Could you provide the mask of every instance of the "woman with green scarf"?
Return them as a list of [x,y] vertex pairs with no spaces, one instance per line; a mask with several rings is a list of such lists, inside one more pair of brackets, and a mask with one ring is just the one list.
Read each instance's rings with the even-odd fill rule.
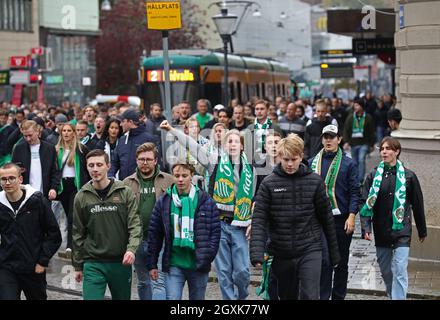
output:
[[58,166],[62,173],[62,177],[57,199],[60,201],[66,214],[68,229],[68,233],[66,249],[66,255],[68,258],[71,254],[72,242],[73,204],[74,199],[77,192],[90,178],[87,170],[85,158],[89,150],[85,146],[78,142],[74,125],[66,123],[62,126],[60,136],[56,148],[58,160]]
[[215,261],[215,265],[223,300],[244,300],[248,295],[248,286],[250,282],[248,238],[249,240],[252,212],[252,203],[256,186],[256,172],[254,168],[249,162],[244,151],[244,142],[243,137],[238,130],[231,130],[226,133],[223,139],[219,158],[216,153],[208,153],[206,149],[197,144],[195,140],[187,136],[183,132],[176,130],[169,125],[165,120],[160,127],[177,137],[179,144],[185,146],[189,145],[189,149],[192,154],[207,170],[210,176],[209,193],[213,198],[220,212],[221,228],[221,236],[219,248]]
[[377,259],[385,283],[388,296],[394,300],[406,299],[408,284],[408,278],[407,269],[412,230],[411,208],[413,213],[418,233],[419,241],[423,242],[427,236],[427,231],[424,210],[423,194],[416,174],[405,167],[399,159],[401,151],[401,145],[397,139],[390,137],[385,137],[380,143],[380,153],[382,160],[378,167],[373,169],[366,178],[363,187],[362,194],[363,206],[360,211],[362,232],[366,240],[372,240],[372,225],[373,225]]

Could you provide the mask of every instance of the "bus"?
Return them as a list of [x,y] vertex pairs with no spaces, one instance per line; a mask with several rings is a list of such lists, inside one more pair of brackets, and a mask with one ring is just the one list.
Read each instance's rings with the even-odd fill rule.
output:
[[[171,107],[186,99],[195,110],[197,100],[201,98],[208,99],[212,106],[222,103],[222,85],[224,81],[224,58],[223,53],[204,50],[197,51],[191,50],[170,50],[170,59]],[[291,72],[286,64],[273,60],[232,54],[228,55],[229,74],[228,78],[230,99],[238,99],[242,104],[255,96],[272,100],[277,96],[291,96]],[[160,103],[164,108],[164,76],[162,51],[153,51],[152,56],[144,58],[142,67],[139,73],[140,81],[139,95],[146,107],[153,103]]]

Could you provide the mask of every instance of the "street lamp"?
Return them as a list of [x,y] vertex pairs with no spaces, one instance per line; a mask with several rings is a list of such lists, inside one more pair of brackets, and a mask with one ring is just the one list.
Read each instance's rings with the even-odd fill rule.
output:
[[238,17],[237,15],[228,13],[228,9],[224,6],[221,10],[221,13],[212,17],[213,20],[218,32],[223,40],[224,50],[224,58],[225,62],[224,73],[224,87],[223,104],[226,108],[229,104],[229,95],[228,72],[228,44],[231,39],[231,35],[234,33]]
[[111,11],[112,7],[111,9],[111,4],[109,0],[104,0],[101,5],[101,10],[104,11]]

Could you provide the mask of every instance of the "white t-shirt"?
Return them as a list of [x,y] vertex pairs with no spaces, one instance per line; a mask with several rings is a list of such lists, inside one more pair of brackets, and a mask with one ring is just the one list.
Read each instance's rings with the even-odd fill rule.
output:
[[31,160],[29,178],[29,184],[35,189],[39,191],[43,191],[42,178],[42,170],[39,152],[40,148],[40,144],[36,144],[38,145],[32,145],[30,146],[31,156]]
[[[70,166],[66,163],[63,170],[62,174],[62,178],[73,177],[75,177],[75,170],[74,166]],[[63,165],[65,161],[66,161],[69,154],[69,150],[64,150],[62,162]]]

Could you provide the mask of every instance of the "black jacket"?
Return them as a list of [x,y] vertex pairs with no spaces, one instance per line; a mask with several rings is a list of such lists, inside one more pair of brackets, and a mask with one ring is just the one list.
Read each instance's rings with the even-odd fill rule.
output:
[[[396,231],[392,231],[392,211],[394,200],[396,177],[396,167],[384,170],[381,184],[376,202],[373,208],[373,218],[361,216],[362,233],[371,232],[371,223],[373,224],[375,245],[379,247],[394,247],[410,246],[412,233],[411,210],[412,209],[419,237],[427,237],[427,231],[424,210],[423,194],[417,176],[409,169],[405,168],[406,184],[406,195],[405,210],[402,230]],[[362,206],[366,202],[370,188],[373,182],[377,167],[375,168],[367,175],[362,190]]]
[[16,216],[6,197],[5,192],[0,192],[0,266],[15,273],[34,273],[36,264],[47,267],[50,259],[56,252],[60,246],[62,241],[60,230],[57,222],[51,208],[50,202],[43,196],[41,192],[36,191],[29,186],[22,186],[26,191],[26,197],[18,211]]
[[252,222],[252,231],[250,246],[250,256],[252,264],[262,263],[265,250],[268,230],[270,241],[268,247],[269,254],[274,256],[287,259],[300,257],[306,253],[322,250],[321,230],[323,230],[328,242],[331,260],[333,265],[338,264],[340,259],[333,216],[330,202],[326,194],[324,183],[320,177],[302,163],[297,172],[292,175],[288,175],[282,169],[280,164],[276,166],[273,173],[266,177],[261,184],[257,193],[255,207]]
[[[48,142],[40,141],[40,148],[39,152],[41,165],[42,174],[43,194],[47,197],[50,189],[58,190],[62,173],[58,169],[57,158],[57,154],[54,146]],[[16,145],[12,154],[12,162],[16,163],[25,168],[23,175],[23,184],[29,184],[31,160],[30,145],[24,140]]]
[[[194,222],[194,235],[196,263],[196,270],[199,272],[209,272],[213,261],[217,253],[219,245],[221,231],[220,227],[219,212],[215,203],[211,197],[206,192],[199,190],[198,204],[195,211]],[[172,240],[172,234],[170,218],[172,198],[165,192],[157,202],[153,210],[150,224],[148,232],[148,242],[147,265],[148,270],[157,269],[157,264],[160,251],[164,241],[165,245],[162,261],[162,270],[168,273],[170,266]]]

